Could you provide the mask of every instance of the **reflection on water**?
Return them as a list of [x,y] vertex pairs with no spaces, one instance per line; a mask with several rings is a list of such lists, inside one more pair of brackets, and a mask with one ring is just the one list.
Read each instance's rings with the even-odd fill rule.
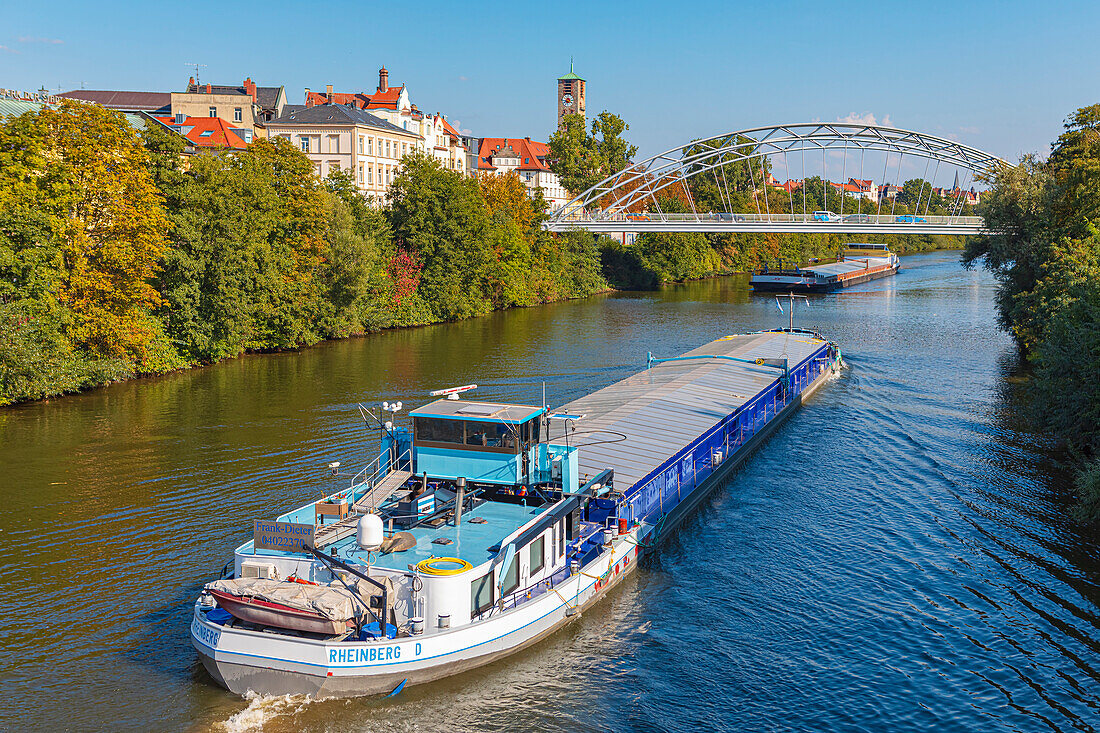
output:
[[960,269],[955,252],[907,257],[901,275],[810,301],[797,318],[840,342],[851,369],[820,392],[629,581],[571,627],[512,659],[387,700],[240,699],[211,685],[188,644],[188,619],[194,596],[248,534],[251,520],[304,502],[335,486],[322,468],[331,460],[362,463],[375,436],[360,421],[353,405],[391,399],[419,405],[429,389],[476,381],[484,398],[538,401],[544,384],[552,404],[561,404],[642,368],[646,351],[671,356],[723,334],[784,324],[772,298],[749,296],[744,277],[710,280],[648,293],[623,293],[324,345],[299,354],[253,356],[202,370],[124,384],[78,396],[0,412],[0,599],[0,654],[4,663],[0,729],[428,731],[433,730],[817,730],[880,729],[1083,730],[1097,725],[1100,696],[1097,538],[1066,520],[1068,480],[1021,418],[1013,346],[995,329],[990,278]]

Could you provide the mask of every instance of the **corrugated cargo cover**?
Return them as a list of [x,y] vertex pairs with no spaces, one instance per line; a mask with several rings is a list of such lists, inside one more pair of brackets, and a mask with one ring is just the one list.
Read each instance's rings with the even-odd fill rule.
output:
[[[586,416],[576,423],[578,434],[568,442],[585,447],[579,451],[582,482],[609,467],[615,470],[615,490],[626,493],[655,469],[779,379],[782,373],[778,368],[719,359],[663,362],[561,407],[563,411]],[[827,343],[804,333],[769,332],[722,337],[682,356],[722,355],[748,359],[787,357],[791,371]],[[552,440],[562,441],[562,425],[552,424]],[[618,433],[626,439],[591,446],[603,440],[618,440]]]

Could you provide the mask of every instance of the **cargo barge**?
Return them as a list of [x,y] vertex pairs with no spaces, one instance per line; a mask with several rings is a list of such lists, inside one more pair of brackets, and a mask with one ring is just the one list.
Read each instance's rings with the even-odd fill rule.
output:
[[895,275],[900,270],[900,258],[884,244],[848,244],[839,260],[831,263],[811,265],[805,267],[770,269],[766,267],[752,275],[751,285],[754,292],[792,292],[797,293],[818,292],[831,292],[879,278]]
[[[320,697],[394,694],[406,686],[459,674],[532,645],[577,617],[623,579],[699,502],[842,364],[840,349],[816,332],[791,328],[724,337],[675,358],[648,357],[645,370],[557,409],[458,398],[474,385],[432,393],[443,397],[410,412],[411,429],[382,420],[379,456],[342,490],[268,520],[255,519],[252,539],[237,548],[221,579],[206,584],[193,608],[191,643],[214,680],[235,693],[304,694]],[[402,405],[383,404],[396,415]]]

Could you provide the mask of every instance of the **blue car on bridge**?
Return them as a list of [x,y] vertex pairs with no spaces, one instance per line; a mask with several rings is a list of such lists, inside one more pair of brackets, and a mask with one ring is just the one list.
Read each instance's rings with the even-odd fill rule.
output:
[[897,216],[896,221],[898,223],[927,223],[927,221],[924,217],[909,215]]

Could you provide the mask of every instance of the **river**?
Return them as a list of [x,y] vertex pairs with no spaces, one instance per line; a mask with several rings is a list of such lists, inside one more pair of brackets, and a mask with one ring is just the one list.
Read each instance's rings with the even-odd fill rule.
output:
[[361,465],[377,435],[365,429],[354,405],[395,399],[421,405],[429,389],[476,382],[480,398],[538,402],[544,384],[550,404],[561,404],[644,367],[646,351],[673,356],[723,334],[785,325],[772,298],[749,296],[745,278],[733,277],[500,313],[465,322],[383,333],[288,354],[250,356],[204,369],[121,384],[70,397],[0,411],[0,660],[0,730],[496,731],[869,730],[1092,730],[1100,725],[1100,540],[1068,519],[1068,477],[1023,419],[1015,348],[996,328],[990,276],[961,269],[955,251],[906,257],[900,275],[811,300],[795,319],[841,343],[849,369],[821,390],[626,582],[573,625],[515,658],[387,700],[240,699],[211,684],[188,641],[193,598],[251,532],[252,517],[268,517],[338,487],[323,468],[332,460]]

